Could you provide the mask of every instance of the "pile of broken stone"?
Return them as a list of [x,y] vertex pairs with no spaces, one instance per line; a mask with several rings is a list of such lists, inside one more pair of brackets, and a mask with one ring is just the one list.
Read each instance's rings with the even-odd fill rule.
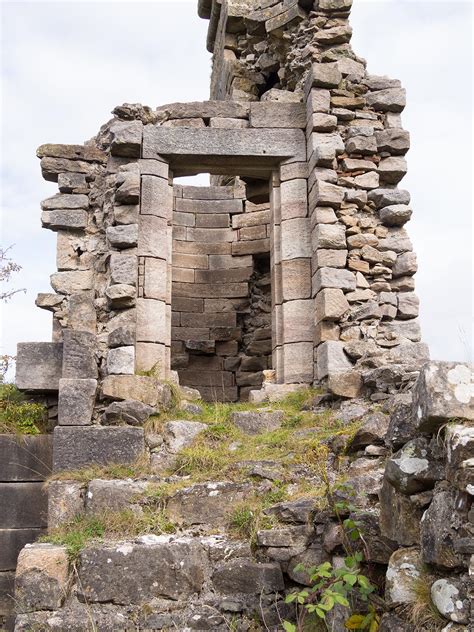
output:
[[[238,540],[227,531],[228,511],[253,493],[264,494],[282,475],[280,463],[254,462],[251,477],[243,482],[221,479],[191,484],[171,494],[165,509],[178,528],[175,534],[93,542],[82,550],[75,566],[71,567],[64,547],[50,544],[28,545],[20,554],[16,580],[17,632],[43,625],[55,630],[79,630],[78,622],[87,617],[101,630],[127,629],[135,624],[140,629],[160,629],[227,630],[231,619],[239,630],[248,630],[252,617],[258,616],[270,630],[281,630],[281,619],[292,618],[283,596],[296,587],[310,585],[307,574],[295,568],[301,562],[306,568],[328,560],[337,566],[343,559],[341,526],[331,508],[319,509],[311,494],[272,505],[264,512],[276,521],[273,527],[258,531],[253,549],[248,540]],[[472,501],[473,491],[474,418],[472,404],[473,371],[466,364],[433,362],[424,366],[412,394],[398,394],[383,409],[367,400],[333,402],[330,396],[318,396],[312,404],[316,412],[331,406],[345,423],[360,419],[360,428],[349,442],[339,435],[330,440],[329,473],[339,459],[356,494],[352,516],[357,520],[366,543],[366,555],[370,573],[385,590],[380,632],[411,632],[414,628],[412,610],[419,607],[420,583],[427,587],[436,614],[420,631],[468,632],[472,620],[474,558]],[[156,476],[138,479],[112,480],[94,479],[86,483],[64,480],[52,481],[49,490],[49,527],[66,523],[76,515],[128,509],[140,511],[140,499],[151,482],[163,481],[171,460],[206,428],[204,423],[176,420],[165,423],[160,438],[150,436],[163,459]],[[277,402],[287,388],[268,383],[255,397],[272,401],[273,413],[265,409],[233,413],[231,421],[245,433],[254,434],[279,428],[283,418]],[[338,607],[327,616],[330,626],[342,632],[348,611]],[[303,467],[300,476],[312,480]],[[429,601],[420,605],[430,609]]]

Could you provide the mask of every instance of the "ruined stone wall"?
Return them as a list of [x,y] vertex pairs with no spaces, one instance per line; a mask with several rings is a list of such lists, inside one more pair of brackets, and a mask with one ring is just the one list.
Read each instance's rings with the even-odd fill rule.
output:
[[[259,387],[262,382],[262,370],[270,368],[271,340],[270,314],[264,328],[258,304],[256,283],[260,282],[255,256],[269,257],[269,211],[245,201],[245,187],[194,187],[174,185],[173,237],[173,268],[171,369],[177,369],[181,385],[198,388],[204,399],[234,401],[245,399],[251,387]],[[266,331],[266,343],[258,345],[253,339],[255,329],[263,342]]]
[[[371,75],[366,71],[366,62],[355,54],[350,45],[352,30],[348,22],[351,0],[289,1],[255,1],[229,0],[225,2],[200,2],[200,15],[210,19],[207,46],[213,53],[211,98],[274,102],[305,102],[307,110],[307,162],[294,171],[291,182],[296,192],[300,177],[308,178],[308,210],[299,209],[301,231],[311,235],[312,291],[316,329],[314,334],[316,381],[327,381],[334,392],[344,395],[356,395],[364,385],[387,393],[406,388],[414,379],[417,369],[428,357],[427,347],[422,344],[418,319],[418,299],[414,292],[413,276],[417,269],[416,257],[404,226],[411,216],[410,193],[397,187],[407,170],[404,156],[409,148],[409,134],[402,127],[400,115],[405,105],[405,92],[399,81]],[[302,199],[305,194],[301,191],[295,194]]]

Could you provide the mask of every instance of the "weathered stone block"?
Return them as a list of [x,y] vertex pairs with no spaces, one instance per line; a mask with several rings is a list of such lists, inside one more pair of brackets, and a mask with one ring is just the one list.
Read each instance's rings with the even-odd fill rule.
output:
[[97,379],[84,379],[64,378],[59,381],[58,419],[59,425],[70,425],[75,426],[90,425],[92,422],[92,416],[97,386]]
[[44,211],[41,215],[42,227],[52,230],[59,230],[63,229],[70,230],[81,230],[86,228],[88,220],[88,216],[86,210],[53,210],[49,211]]
[[110,127],[111,135],[112,133],[111,148],[112,155],[138,158],[140,155],[143,126],[142,122],[138,120],[126,121],[115,120]]
[[356,278],[354,273],[348,270],[338,268],[320,267],[316,272],[313,278],[312,289],[315,296],[321,289],[328,288],[335,288],[340,289],[346,292],[356,290]]
[[304,259],[294,259],[283,261],[281,265],[282,277],[282,294],[283,300],[303,299],[311,297],[311,260],[308,258]]
[[298,342],[300,343],[283,344],[283,372],[285,384],[297,384],[299,383],[306,384],[312,383],[314,378],[313,371],[313,342]]
[[173,103],[161,106],[156,111],[158,116],[166,114],[170,119],[191,118],[248,118],[249,112],[249,104],[242,102],[214,100],[209,101],[178,103]]
[[166,305],[163,301],[148,299],[137,299],[137,328],[136,335],[137,341],[144,342],[153,342],[165,344],[169,336],[169,331],[166,318]]
[[84,511],[84,506],[85,484],[72,481],[66,481],[54,480],[49,482],[48,487],[48,527],[51,529],[70,523],[75,517]]
[[266,101],[262,102],[250,103],[250,126],[256,128],[306,128],[306,109],[304,105],[299,103],[284,103]]
[[322,290],[316,295],[315,304],[315,321],[318,322],[326,320],[337,320],[349,310],[350,306],[341,289],[333,288],[327,288]]
[[134,346],[128,346],[126,347],[121,347],[110,349],[107,355],[107,370],[108,374],[117,374],[134,375],[135,371],[135,350]]
[[71,427],[57,426],[54,431],[54,441],[53,464],[54,471],[78,469],[93,464],[105,465],[112,463],[120,463],[129,464],[135,462],[144,452],[144,434],[143,429],[126,427],[102,427],[98,426],[80,427]]
[[39,342],[37,343],[19,343],[17,347],[16,374],[16,384],[19,389],[30,391],[57,391],[59,387],[59,382],[62,372],[63,348],[63,343],[58,343]]
[[171,237],[171,228],[165,219],[159,217],[142,215],[140,218],[138,236],[138,252],[139,256],[151,257],[155,257],[166,260],[169,258],[169,245]]
[[52,435],[46,435],[30,436],[26,435],[19,437],[7,434],[0,434],[0,481],[4,482],[41,481],[45,479],[50,473],[52,465]]
[[381,160],[377,168],[377,171],[382,181],[391,184],[398,184],[405,175],[407,171],[407,164],[405,158],[401,157],[388,157]]
[[219,482],[197,484],[179,491],[170,498],[167,504],[167,513],[173,522],[182,525],[199,525],[203,524],[225,526],[228,522],[230,513],[233,505],[243,502],[251,491],[251,486],[247,483]]
[[71,295],[70,294],[68,306],[68,327],[73,330],[80,331],[86,331],[95,334],[97,322],[97,316],[92,293],[79,293]]
[[19,555],[15,581],[15,597],[18,603],[20,612],[26,612],[40,610],[55,610],[61,607],[68,593],[69,569],[69,563],[66,548],[50,544],[36,544],[23,549]]
[[136,286],[138,273],[138,261],[136,255],[112,253],[110,259],[110,266],[111,280],[113,284],[123,284],[131,286]]
[[310,221],[308,218],[297,218],[283,221],[282,220],[281,228],[282,260],[287,260],[303,258],[307,258],[311,256]]
[[[124,543],[112,545],[98,545],[89,547],[83,550],[80,557],[79,575],[82,595],[88,603],[101,602],[108,602],[127,605],[132,604],[140,605],[158,597],[176,600],[188,598],[201,591],[204,580],[204,557],[203,550],[199,542],[188,538],[173,539],[169,536],[150,536],[141,537],[142,543]],[[135,581],[138,575],[141,581]]]
[[140,213],[143,215],[151,215],[170,220],[172,216],[173,200],[173,188],[169,184],[168,179],[160,178],[147,175],[142,176]]
[[21,528],[42,528],[47,526],[47,493],[43,488],[42,482],[27,482],[17,483],[9,482],[7,483],[0,483],[0,496],[2,499],[2,512],[0,515],[0,529]]
[[275,430],[281,427],[284,417],[284,413],[281,411],[270,411],[261,410],[257,411],[245,411],[232,413],[231,418],[231,422],[239,428],[244,433],[252,435]]
[[93,283],[94,275],[92,270],[76,270],[72,271],[57,272],[51,275],[50,280],[52,288],[59,294],[70,294],[93,289]]
[[337,88],[342,79],[342,75],[336,63],[313,63],[311,74],[311,85],[316,87],[327,88]]
[[389,112],[402,112],[406,104],[406,91],[402,88],[387,88],[387,89],[370,92],[366,95],[366,100],[368,105],[373,107],[376,111]]
[[296,179],[287,181],[281,183],[281,219],[286,220],[299,217],[307,217],[308,212],[307,197],[307,181],[304,179]]
[[115,223],[121,225],[138,224],[139,218],[139,205],[114,205],[114,215]]
[[342,225],[323,224],[315,226],[312,236],[313,250],[326,249],[338,249],[345,250],[347,246],[346,241],[346,228]]
[[352,364],[344,352],[344,342],[328,341],[321,344],[317,349],[317,375],[319,380],[320,380],[332,373],[343,373],[352,369]]
[[455,362],[430,362],[422,367],[413,392],[413,414],[420,432],[435,432],[448,421],[456,418],[474,420],[473,392],[474,375],[472,369],[469,365]]
[[411,546],[419,543],[420,531],[420,523],[424,510],[423,506],[412,501],[411,497],[404,495],[399,492],[384,478],[380,494],[380,525],[383,533],[392,540],[397,542],[401,546]]
[[18,554],[25,545],[32,543],[45,533],[45,529],[35,528],[22,529],[20,528],[12,529],[0,529],[0,572],[4,571],[15,570],[17,563]]
[[102,395],[113,400],[136,400],[154,407],[165,408],[171,403],[171,390],[169,385],[164,383],[157,378],[144,376],[125,376],[107,376],[102,383]]
[[96,336],[86,331],[74,331],[66,329],[63,333],[63,352],[62,377],[75,379],[79,378],[84,379],[96,379],[98,375],[97,363],[95,358],[96,344]]
[[249,594],[255,594],[281,591],[284,587],[283,577],[279,563],[259,563],[246,559],[236,559],[223,563],[217,567],[213,575],[212,580],[214,587],[219,593],[228,594],[240,593]]
[[108,241],[112,247],[119,249],[123,249],[135,247],[138,242],[138,226],[135,224],[128,224],[130,225],[111,226],[106,229],[106,233]]
[[94,514],[99,514],[109,512],[118,512],[130,508],[131,505],[136,504],[141,495],[143,496],[149,484],[147,481],[120,480],[109,480],[93,479],[89,484],[87,489],[85,509],[87,513]]
[[313,341],[314,331],[313,322],[314,324],[314,302],[310,299],[304,300],[294,300],[283,303],[283,338],[285,343],[306,342]]
[[401,204],[393,204],[380,209],[379,214],[381,220],[385,225],[390,226],[402,226],[411,219],[412,211],[407,205]]
[[417,598],[415,587],[417,580],[419,580],[422,572],[422,563],[419,549],[413,548],[401,549],[393,553],[390,558],[386,576],[386,581],[385,596],[388,603],[395,604],[409,604],[415,602]]
[[89,200],[87,195],[69,194],[57,194],[42,201],[41,206],[42,210],[47,211],[61,209],[87,209],[89,205]]

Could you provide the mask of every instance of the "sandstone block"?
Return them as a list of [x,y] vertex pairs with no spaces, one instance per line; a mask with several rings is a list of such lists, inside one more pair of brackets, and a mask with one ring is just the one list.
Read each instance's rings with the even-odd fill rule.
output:
[[138,499],[143,496],[148,485],[147,481],[119,480],[109,480],[93,479],[88,485],[86,497],[86,512],[92,514],[99,514],[109,512],[118,512],[125,509],[129,509],[131,505],[136,504]]
[[381,220],[385,225],[390,226],[402,226],[411,219],[412,211],[407,205],[399,204],[390,205],[379,210],[379,215]]
[[33,391],[57,391],[59,387],[59,381],[62,371],[63,347],[63,343],[56,343],[41,342],[37,343],[18,343],[17,348],[16,373],[15,383],[20,390]]
[[108,425],[115,425],[126,424],[136,426],[142,425],[150,416],[156,412],[155,408],[141,402],[134,400],[126,400],[121,402],[114,402],[106,408],[101,418],[102,422]]
[[58,418],[59,425],[71,425],[75,426],[90,425],[92,422],[92,416],[97,386],[97,379],[82,379],[66,378],[59,381]]
[[305,259],[294,259],[283,261],[281,265],[282,277],[282,292],[283,300],[287,301],[289,300],[310,298],[311,294],[311,260],[307,258]]
[[110,268],[111,280],[113,284],[124,284],[130,286],[137,286],[138,266],[138,261],[136,255],[117,253],[112,253],[110,259]]
[[352,369],[352,370],[343,372],[328,374],[328,388],[330,392],[341,397],[352,398],[360,396],[363,385],[362,377],[360,372]]
[[[150,536],[143,536],[138,543],[128,543],[90,546],[81,552],[79,572],[81,591],[88,603],[101,602],[108,602],[125,605],[134,604],[140,605],[158,597],[175,600],[188,598],[201,591],[204,580],[204,558],[201,545],[189,538],[173,539],[169,536]],[[139,575],[140,581],[135,580]]]
[[160,408],[167,408],[171,401],[171,391],[169,385],[154,377],[142,376],[107,376],[102,383],[102,393],[104,397],[114,400],[136,400],[153,407]]
[[141,179],[141,194],[140,213],[143,215],[151,215],[170,220],[172,216],[173,198],[173,188],[169,184],[167,179],[147,175],[143,175]]
[[317,112],[312,114],[309,123],[311,131],[322,132],[330,132],[334,131],[337,127],[337,117],[332,115]]
[[283,338],[286,343],[308,342],[313,340],[314,303],[311,299],[305,300],[294,300],[283,303]]
[[23,436],[19,441],[16,436],[7,434],[0,434],[0,481],[22,482],[27,481],[42,481],[48,476],[51,470],[52,460],[52,435]]
[[232,243],[232,256],[236,256],[254,254],[265,253],[269,252],[270,248],[270,239],[266,238],[267,239],[261,239],[236,243]]
[[215,100],[210,101],[179,103],[173,103],[161,106],[156,111],[158,115],[163,114],[167,114],[170,119],[191,118],[248,118],[249,112],[249,103],[230,101]]
[[377,209],[387,206],[401,204],[408,205],[410,201],[410,195],[408,191],[397,189],[376,189],[368,193],[368,197],[369,201],[373,202]]
[[391,184],[397,184],[405,175],[407,171],[407,164],[405,158],[401,157],[390,157],[388,158],[383,158],[380,162],[377,168],[378,173],[383,182]]
[[212,581],[217,592],[224,594],[232,594],[236,593],[253,594],[276,592],[282,590],[284,586],[283,577],[279,563],[259,563],[242,558],[225,562],[218,566],[213,574]]
[[112,154],[116,156],[133,157],[140,157],[143,126],[142,122],[138,120],[126,121],[115,120],[110,127],[111,135],[112,133],[111,150]]
[[[115,203],[118,204],[130,205],[138,204],[140,196],[140,176],[137,163],[132,163],[131,165],[125,165],[127,170],[119,172],[116,177],[116,183],[117,187],[115,194]],[[133,168],[128,169],[129,166]]]
[[0,493],[2,500],[2,512],[0,516],[0,529],[27,528],[43,528],[47,526],[47,493],[43,488],[42,482],[8,482],[6,483],[0,483]]
[[334,373],[344,373],[352,369],[352,364],[344,352],[344,342],[328,341],[318,346],[317,351],[317,377],[320,380]]
[[311,74],[311,85],[315,87],[328,88],[337,88],[342,79],[342,75],[338,67],[337,63],[313,63]]
[[313,250],[326,249],[337,249],[346,250],[346,228],[342,225],[322,224],[316,226],[312,234]]
[[[313,270],[326,267],[331,268],[343,268],[346,266],[348,250],[342,250],[319,248],[313,241],[313,254],[312,258]],[[313,231],[313,240],[316,236],[315,231]]]
[[282,255],[282,260],[288,260],[302,258],[307,258],[311,256],[310,231],[310,220],[306,218],[297,218],[283,221],[282,220],[281,229]]
[[107,288],[105,293],[109,302],[110,307],[113,309],[122,309],[135,306],[137,291],[135,287],[131,285],[121,284],[115,284],[117,285],[112,285]]
[[89,200],[87,195],[73,194],[58,194],[46,199],[41,202],[41,207],[43,211],[51,211],[61,209],[83,209],[87,210],[89,205]]
[[72,521],[76,516],[84,511],[84,487],[83,483],[68,481],[49,481],[48,488],[48,525],[50,529],[66,524]]
[[39,158],[47,157],[60,158],[76,161],[86,161],[104,163],[107,161],[107,156],[104,152],[92,145],[79,145],[57,144],[43,144],[37,149],[36,154]]
[[132,345],[127,347],[120,347],[109,350],[107,357],[107,370],[108,374],[118,374],[133,375],[135,372],[135,349]]
[[[15,570],[17,563],[18,554],[25,545],[32,543],[45,533],[44,529],[37,528],[21,529],[0,529],[0,575],[5,571]],[[1,605],[0,607],[0,615],[1,613]],[[1,586],[0,593],[1,595]]]
[[63,351],[62,378],[83,379],[96,379],[98,375],[97,363],[95,358],[96,344],[96,336],[86,331],[74,331],[65,329],[63,333]]
[[306,110],[304,105],[299,103],[284,103],[266,101],[262,102],[250,103],[250,123],[251,127],[260,128],[305,128],[306,124]]
[[124,249],[136,246],[138,242],[138,226],[135,224],[128,224],[130,225],[112,226],[107,228],[106,233],[108,241],[112,247],[119,249]]
[[280,187],[281,195],[281,219],[284,220],[300,217],[306,217],[308,213],[307,196],[307,181],[304,179],[296,179],[288,181],[282,182]]
[[166,318],[166,305],[163,301],[148,299],[137,299],[137,322],[136,339],[140,342],[153,342],[166,344],[169,334],[169,329]]
[[313,295],[316,295],[322,288],[337,288],[347,292],[356,289],[356,278],[354,273],[348,270],[337,268],[322,267],[318,269],[313,277]]
[[417,259],[416,254],[412,252],[404,252],[406,253],[399,254],[392,268],[392,273],[394,278],[407,276],[415,274],[418,268]]
[[92,464],[106,465],[113,463],[131,464],[144,454],[144,437],[143,430],[139,428],[121,427],[102,427],[98,426],[76,427],[57,426],[54,431],[54,444],[53,463],[54,471],[79,469]]
[[372,107],[377,111],[388,112],[402,112],[406,104],[406,91],[401,88],[386,88],[388,89],[378,90],[374,92],[369,92],[366,96],[367,104]]
[[92,333],[96,333],[97,317],[96,310],[94,304],[94,300],[92,294],[82,293],[74,294],[69,297],[68,312],[68,324],[69,328],[78,331],[80,330]]
[[55,610],[61,607],[68,593],[69,563],[65,547],[48,544],[35,544],[23,549],[19,555],[15,581],[15,595],[22,612],[26,612],[38,610]]
[[308,384],[312,383],[314,378],[313,373],[313,342],[298,342],[300,343],[283,344],[283,372],[285,384]]
[[80,210],[60,210],[44,211],[41,215],[42,227],[52,230],[59,230],[63,229],[70,230],[82,230],[86,228],[88,221],[88,215],[86,211],[78,209]]
[[375,135],[377,142],[378,152],[387,152],[393,155],[404,155],[410,147],[410,137],[409,132],[398,128],[391,128],[380,131],[376,131]]
[[349,138],[346,143],[345,146],[347,153],[351,154],[372,155],[377,153],[377,144],[375,136],[370,136],[362,135],[358,136],[356,135]]
[[230,512],[235,504],[242,503],[251,491],[251,486],[247,483],[219,482],[197,484],[179,491],[170,498],[167,505],[167,513],[173,521],[181,525],[199,525],[203,524],[225,526],[228,521]]
[[231,418],[231,422],[239,428],[244,433],[252,435],[258,434],[275,430],[281,427],[284,417],[284,413],[281,411],[270,411],[260,410],[258,411],[244,411],[232,413]]
[[341,289],[331,288],[321,289],[316,296],[315,303],[315,315],[316,323],[325,320],[337,320],[340,318],[349,310],[350,306]]
[[474,379],[472,370],[469,365],[455,362],[431,362],[424,365],[416,382],[413,393],[413,412],[416,417],[417,425],[420,432],[435,432],[450,419],[463,419],[474,420],[473,393],[473,385]]
[[397,314],[398,318],[405,320],[406,319],[410,319],[418,317],[419,313],[419,299],[415,293],[411,292],[400,292],[398,295],[398,312]]
[[148,257],[145,260],[144,297],[164,301],[168,300],[169,273],[171,274],[168,264],[165,260]]
[[52,288],[59,294],[71,294],[92,289],[93,287],[94,275],[92,270],[76,270],[72,271],[57,272],[51,275],[50,280]]

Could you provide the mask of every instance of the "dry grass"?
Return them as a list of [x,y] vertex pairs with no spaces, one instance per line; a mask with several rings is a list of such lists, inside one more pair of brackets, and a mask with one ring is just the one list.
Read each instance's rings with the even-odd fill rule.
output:
[[90,465],[86,467],[75,470],[66,470],[54,473],[46,480],[45,485],[46,487],[50,482],[59,480],[66,481],[77,481],[85,484],[94,479],[136,479],[145,478],[153,474],[150,465],[148,457],[145,454],[133,463],[129,464],[122,464],[110,463],[106,465]]
[[437,610],[432,601],[431,596],[431,586],[436,578],[424,572],[420,577],[414,580],[412,589],[416,597],[415,601],[407,607],[407,614],[410,621],[414,625],[413,632],[439,632],[446,626],[446,621]]

